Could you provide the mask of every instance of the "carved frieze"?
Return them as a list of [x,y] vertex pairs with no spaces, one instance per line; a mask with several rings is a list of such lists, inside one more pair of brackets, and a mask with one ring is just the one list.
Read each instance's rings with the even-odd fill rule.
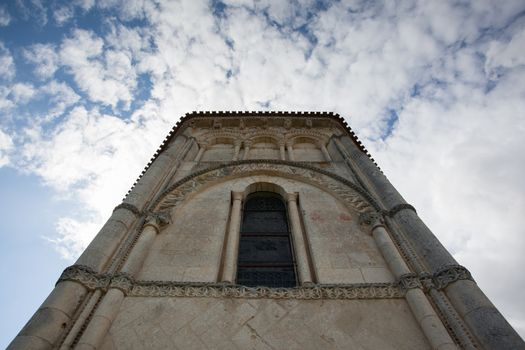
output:
[[227,298],[257,298],[280,299],[301,299],[305,300],[318,299],[381,299],[402,298],[404,295],[403,291],[395,284],[383,284],[379,283],[371,284],[337,285],[317,285],[305,287],[287,288],[279,288],[259,287],[253,288],[237,285],[213,284],[189,284],[173,283],[151,282],[141,282],[134,286],[128,295],[142,297],[146,296],[155,297],[204,297]]
[[317,284],[292,288],[276,288],[262,287],[252,288],[234,284],[163,281],[136,281],[129,275],[124,273],[110,274],[99,274],[89,267],[80,265],[74,265],[65,269],[57,283],[63,281],[76,281],[91,290],[113,288],[119,288],[126,296],[145,297],[214,297],[247,298],[294,299],[369,299],[402,298],[407,289],[422,288],[427,291],[432,288],[441,289],[458,280],[473,280],[467,269],[458,265],[445,267],[437,272],[432,276],[418,276],[414,274],[407,274],[400,277],[398,281],[391,283],[330,284],[330,285]]

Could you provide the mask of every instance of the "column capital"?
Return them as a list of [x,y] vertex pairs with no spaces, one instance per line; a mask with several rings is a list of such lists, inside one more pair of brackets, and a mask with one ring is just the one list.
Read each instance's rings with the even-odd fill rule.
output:
[[240,147],[242,145],[243,141],[241,140],[235,140],[234,142],[234,146],[236,147]]
[[285,142],[287,148],[292,148],[293,146],[293,142],[289,140]]
[[361,226],[364,226],[369,229],[369,233],[371,234],[377,227],[385,227],[384,224],[383,220],[380,214],[376,212],[365,212],[360,214],[359,218],[359,222]]
[[144,228],[148,226],[152,226],[157,232],[158,233],[168,224],[171,222],[171,218],[168,212],[161,212],[159,213],[151,213],[146,217],[146,221],[144,225]]
[[243,141],[244,147],[250,147],[252,145],[252,141],[248,140],[245,140]]
[[296,204],[298,197],[298,193],[294,192],[292,193],[288,193],[286,194],[286,198],[288,202],[295,202]]
[[209,143],[206,141],[201,141],[199,142],[198,143],[199,147],[205,149],[208,147]]
[[232,191],[232,197],[234,201],[237,200],[241,201],[243,197],[243,192]]

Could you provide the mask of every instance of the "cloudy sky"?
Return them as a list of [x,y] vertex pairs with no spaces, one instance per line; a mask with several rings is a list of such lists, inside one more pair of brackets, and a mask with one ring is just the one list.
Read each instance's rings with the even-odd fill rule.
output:
[[525,231],[521,222],[525,211],[525,138],[525,1],[425,1],[239,1],[89,0],[67,1],[15,0],[0,2],[0,271],[3,281],[0,290],[0,347],[5,347],[49,293],[61,271],[77,257],[122,198],[178,117],[192,110],[297,110],[334,111],[345,117],[378,162],[385,173],[461,264],[472,270],[473,276],[521,335],[525,336],[525,299],[521,290],[525,285]]

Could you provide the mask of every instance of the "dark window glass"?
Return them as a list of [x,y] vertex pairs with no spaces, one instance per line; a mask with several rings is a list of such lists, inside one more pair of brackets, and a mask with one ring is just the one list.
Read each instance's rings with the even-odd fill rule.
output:
[[257,192],[249,196],[244,206],[243,217],[240,236],[237,279],[238,284],[253,287],[257,286],[278,287],[296,287],[296,278],[285,204],[278,195],[268,192]]

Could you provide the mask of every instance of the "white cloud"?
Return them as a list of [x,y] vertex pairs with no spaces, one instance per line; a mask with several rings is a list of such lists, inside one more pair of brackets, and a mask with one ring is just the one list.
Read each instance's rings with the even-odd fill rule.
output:
[[135,68],[133,67],[130,55],[126,53],[113,50],[104,50],[104,40],[89,31],[77,29],[70,38],[65,39],[62,43],[60,51],[61,63],[68,67],[80,89],[86,93],[93,102],[98,102],[116,108],[119,102],[124,104],[124,109],[128,109],[133,97],[133,92],[137,84]]
[[51,107],[47,112],[44,121],[49,121],[63,114],[67,108],[75,104],[80,101],[80,96],[69,86],[65,82],[51,81],[40,88],[39,91],[48,96]]
[[0,41],[0,80],[5,79],[12,79],[15,75],[15,66],[14,61],[9,49],[5,47],[4,43]]
[[9,25],[11,21],[11,17],[5,6],[0,6],[0,27],[4,27]]
[[0,131],[0,168],[3,166],[7,165],[11,162],[10,161],[8,154],[13,148],[14,145],[11,137],[7,134],[1,130]]
[[54,9],[53,13],[53,17],[56,23],[60,26],[64,24],[73,18],[74,14],[74,8],[70,6],[62,6],[55,9]]
[[18,104],[24,104],[30,101],[35,95],[36,91],[32,84],[26,83],[16,83],[10,87],[11,92],[10,94],[14,102]]
[[71,218],[60,218],[56,224],[56,228],[58,235],[57,237],[43,237],[55,245],[55,247],[59,253],[64,259],[73,260],[84,250],[93,238],[93,232],[98,232],[98,231],[103,223],[100,218],[91,218],[91,220],[81,221]]
[[35,65],[35,74],[42,79],[46,79],[52,77],[58,68],[58,61],[59,57],[55,45],[51,44],[36,44],[23,51],[24,58],[29,62]]
[[42,1],[43,0],[18,0],[16,2],[19,12],[24,20],[34,20],[38,25],[43,27],[47,24],[48,20],[47,13],[47,9]]
[[[114,206],[118,204],[160,142],[165,131],[169,128],[169,124],[159,118],[150,118],[145,126],[139,120],[126,122],[118,118],[102,114],[96,110],[87,110],[83,107],[74,107],[65,117],[64,121],[51,133],[47,135],[36,127],[25,130],[25,137],[32,140],[25,143],[21,150],[22,159],[17,160],[24,168],[38,175],[61,195],[82,203],[82,215],[71,217],[63,217],[58,224],[58,237],[47,237],[56,244],[57,248],[64,258],[76,257],[99,230],[95,229],[101,225]],[[129,173],[123,173],[122,169],[130,169]]]

